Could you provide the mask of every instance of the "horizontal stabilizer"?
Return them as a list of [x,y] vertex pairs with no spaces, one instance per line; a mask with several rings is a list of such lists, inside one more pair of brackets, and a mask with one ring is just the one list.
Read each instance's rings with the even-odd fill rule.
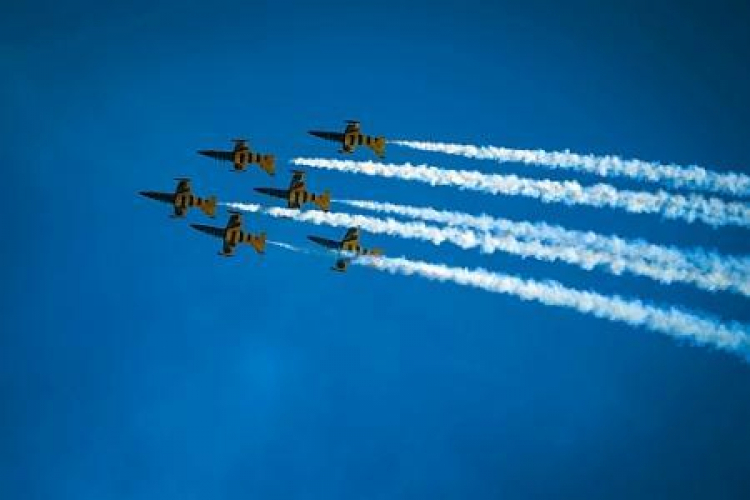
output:
[[265,254],[266,238],[266,233],[264,232],[258,233],[260,234],[250,236],[249,243],[256,251],[257,253],[261,254]]
[[314,199],[314,203],[322,210],[326,212],[330,212],[330,193],[327,189],[319,196]]
[[377,137],[372,140],[369,146],[377,156],[381,158],[381,159],[385,157],[385,137]]
[[206,215],[212,218],[215,217],[216,210],[217,204],[217,200],[216,196],[211,196],[211,197],[202,201],[200,208]]
[[265,172],[272,176],[276,175],[275,174],[275,157],[272,155],[265,155],[260,158],[259,165]]

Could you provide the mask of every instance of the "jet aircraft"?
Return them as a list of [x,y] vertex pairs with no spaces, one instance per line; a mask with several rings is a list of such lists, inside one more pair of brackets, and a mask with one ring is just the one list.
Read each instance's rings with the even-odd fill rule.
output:
[[248,233],[242,230],[242,218],[240,213],[231,211],[229,221],[225,228],[211,226],[200,224],[191,224],[192,227],[207,234],[223,239],[223,245],[222,250],[218,255],[229,257],[234,255],[234,251],[236,246],[242,243],[251,245],[257,253],[261,254],[265,253],[266,233],[262,232],[255,234]]
[[340,143],[342,147],[338,152],[345,153],[353,153],[357,146],[364,146],[368,147],[381,159],[385,157],[385,138],[381,136],[379,137],[369,136],[361,133],[360,128],[360,122],[355,120],[345,120],[346,126],[343,132],[318,131],[316,130],[308,131],[312,135],[324,139]]
[[264,194],[286,200],[288,208],[300,209],[305,203],[312,203],[318,206],[322,210],[326,212],[330,211],[330,192],[326,189],[320,196],[306,190],[305,172],[298,170],[292,170],[292,178],[288,189],[266,188],[255,188],[255,191]]
[[198,151],[199,154],[219,160],[228,161],[232,162],[234,171],[243,171],[251,164],[258,164],[261,169],[273,176],[275,172],[275,159],[273,155],[267,154],[259,154],[251,151],[246,140],[242,139],[233,139],[234,147],[232,151],[212,150],[202,150]]
[[362,256],[379,256],[383,254],[382,250],[378,248],[366,249],[360,246],[359,237],[359,228],[353,227],[348,229],[341,241],[337,241],[324,238],[317,236],[307,236],[311,241],[326,248],[342,254],[336,261],[331,269],[338,272],[345,272],[350,262],[357,257]]
[[214,218],[217,204],[217,200],[215,196],[207,198],[201,198],[193,194],[190,180],[186,178],[177,178],[178,183],[174,193],[147,191],[141,191],[140,195],[173,205],[174,211],[172,217],[176,218],[180,218],[184,217],[190,207],[197,207],[201,210],[208,216]]

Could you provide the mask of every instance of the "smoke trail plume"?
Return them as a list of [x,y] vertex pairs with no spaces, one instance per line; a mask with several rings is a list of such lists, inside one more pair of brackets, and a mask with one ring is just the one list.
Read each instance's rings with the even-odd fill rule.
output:
[[511,162],[529,165],[537,165],[557,169],[573,170],[605,177],[625,177],[644,182],[658,183],[670,188],[678,188],[744,197],[750,196],[750,177],[740,173],[721,173],[709,170],[699,166],[682,166],[671,164],[666,165],[633,159],[623,159],[617,156],[603,156],[575,154],[567,150],[559,152],[539,150],[512,149],[501,147],[465,145],[437,142],[396,140],[389,143],[424,151],[437,152],[477,159],[494,160],[502,163]]
[[305,254],[309,253],[307,249],[303,249],[287,243],[276,241],[268,240],[265,242],[269,245],[277,246],[277,247],[296,252],[301,253],[305,253]]
[[285,242],[268,240],[267,239],[266,243],[283,249],[307,255],[314,256],[331,256],[331,250],[322,250],[311,248],[303,248],[295,246]]
[[[495,234],[494,238],[477,238],[483,241],[482,248],[486,251],[495,249],[548,261],[558,260],[587,269],[601,268],[616,275],[626,272],[650,278],[665,284],[677,282],[686,283],[708,291],[728,290],[750,297],[750,257],[729,257],[700,249],[681,249],[650,244],[642,240],[630,240],[590,232],[571,230],[543,223],[518,222],[484,215],[477,216],[459,212],[437,210],[432,208],[409,206],[365,200],[336,200],[337,203],[375,212],[391,214]],[[511,242],[510,237],[519,241]]]
[[[494,236],[490,235],[478,235],[473,231],[466,229],[448,227],[444,228],[428,225],[422,222],[403,222],[390,218],[382,219],[368,216],[344,213],[329,213],[316,210],[298,211],[300,210],[277,207],[262,207],[256,204],[234,203],[224,204],[231,209],[260,213],[278,218],[283,218],[320,225],[345,228],[358,227],[372,233],[425,241],[438,245],[448,242],[465,249],[478,248],[484,248],[488,251],[495,251],[501,243],[493,242]],[[524,246],[519,241],[518,246]]]
[[[609,238],[591,233],[576,232],[553,226],[498,220],[485,216],[491,223],[478,217],[481,231],[458,227],[472,221],[472,215],[458,214],[451,220],[452,213],[371,202],[349,202],[356,207],[386,210],[403,215],[422,215],[437,222],[453,223],[453,227],[436,227],[417,220],[408,222],[344,213],[328,213],[314,210],[301,212],[296,210],[277,207],[264,208],[254,204],[228,203],[229,208],[261,213],[275,217],[335,227],[358,227],[373,233],[425,241],[438,246],[447,242],[464,249],[476,249],[489,254],[499,251],[522,257],[551,262],[559,261],[578,266],[586,270],[598,268],[616,275],[626,272],[650,278],[663,283],[684,282],[709,291],[730,290],[746,295],[750,294],[750,282],[746,279],[748,275],[748,261],[741,259],[722,261],[721,257],[706,253],[682,254],[679,250],[660,247],[642,242],[629,242],[616,238]],[[493,224],[502,231],[502,235],[489,230]]]
[[479,269],[472,270],[399,258],[382,257],[362,259],[362,263],[393,274],[418,275],[431,280],[452,282],[493,292],[515,296],[523,300],[535,301],[546,305],[570,308],[600,318],[627,323],[632,326],[638,326],[703,345],[716,347],[748,357],[750,353],[750,331],[746,325],[735,323],[724,324],[714,318],[674,308],[667,309],[645,304],[638,300],[627,300],[617,296],[609,296],[568,288],[557,282],[551,281],[539,282]]
[[683,220],[689,222],[699,221],[714,227],[729,225],[750,227],[750,206],[740,202],[728,202],[715,198],[706,198],[695,194],[686,196],[659,191],[655,193],[621,190],[605,183],[585,187],[574,181],[562,182],[521,178],[514,175],[483,174],[477,171],[464,171],[450,170],[427,165],[412,165],[408,163],[401,165],[316,158],[295,158],[291,162],[295,165],[423,182],[431,185],[449,186],[495,194],[522,196],[534,198],[546,203],[556,202],[565,204],[615,208],[633,213],[658,214],[665,218]]
[[[360,257],[352,262],[393,274],[416,275],[433,281],[449,282],[485,290],[490,292],[511,295],[526,301],[534,301],[545,305],[570,308],[584,314],[641,327],[696,344],[717,348],[743,356],[746,360],[750,359],[750,332],[747,326],[736,322],[724,324],[714,318],[692,312],[671,308],[662,308],[646,304],[638,300],[631,300],[568,288],[557,282],[551,281],[540,282],[492,272],[482,269],[472,270],[400,258],[376,257]],[[283,245],[288,250],[301,251],[291,245]]]

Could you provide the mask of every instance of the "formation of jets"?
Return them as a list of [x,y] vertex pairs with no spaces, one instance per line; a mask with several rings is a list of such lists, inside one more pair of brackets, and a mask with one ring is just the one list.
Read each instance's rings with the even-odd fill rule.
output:
[[[251,233],[244,230],[241,212],[229,211],[229,219],[225,227],[220,227],[202,224],[190,224],[194,229],[222,240],[222,246],[219,255],[226,257],[233,256],[238,245],[247,244],[259,254],[264,254],[266,247],[266,232]],[[309,204],[325,212],[330,212],[331,195],[328,189],[316,194],[307,189],[304,170],[292,170],[290,183],[286,189],[267,187],[254,188],[257,193],[285,200],[287,208],[300,210]],[[216,217],[217,196],[202,198],[193,193],[190,178],[176,178],[177,184],[174,192],[140,191],[142,196],[173,205],[172,218],[184,218],[191,207],[196,207],[210,218]],[[232,139],[233,146],[232,150],[198,150],[200,155],[231,163],[233,172],[242,172],[252,165],[256,165],[272,177],[276,174],[275,155],[253,152],[246,139]],[[338,272],[345,272],[353,259],[362,256],[382,256],[382,250],[377,248],[368,249],[361,246],[359,228],[353,227],[348,229],[340,241],[312,235],[307,237],[311,241],[339,255],[331,269]],[[309,131],[311,135],[342,144],[339,153],[352,154],[358,146],[369,147],[380,159],[385,157],[385,138],[361,134],[359,121],[347,120],[343,132]]]

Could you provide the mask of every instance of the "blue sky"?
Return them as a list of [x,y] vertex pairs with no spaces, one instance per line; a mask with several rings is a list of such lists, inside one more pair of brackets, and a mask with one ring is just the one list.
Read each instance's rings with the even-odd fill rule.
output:
[[[391,137],[610,154],[749,172],[750,117],[750,10],[740,2],[628,2],[627,7],[591,2],[397,2],[137,2],[119,5],[84,2],[7,5],[0,26],[0,127],[5,181],[0,316],[0,495],[4,498],[280,498],[746,498],[750,489],[750,367],[732,355],[681,344],[661,335],[507,297],[358,268],[344,276],[328,271],[331,261],[270,248],[262,259],[243,248],[236,259],[219,259],[219,242],[190,229],[186,223],[205,221],[193,212],[185,222],[168,219],[169,207],[135,196],[139,190],[170,190],[175,176],[190,176],[198,194],[215,194],[223,201],[263,201],[251,188],[286,183],[286,161],[295,156],[335,156],[335,146],[305,135],[310,128],[335,128],[346,118],[360,118],[368,130]],[[750,253],[747,231],[684,224],[605,210],[568,207],[316,170],[308,176],[311,189],[330,188],[336,198],[368,198],[537,221],[684,246],[707,246],[733,255]],[[564,282],[568,286],[700,309],[725,319],[750,321],[747,300],[731,294],[715,294],[497,254],[491,256],[366,234],[362,242],[399,255]],[[280,174],[272,181],[257,170],[238,175],[194,151],[221,146],[238,135],[278,157]],[[510,172],[537,178],[564,178],[560,173],[390,148],[388,162],[427,161],[448,167]],[[337,238],[342,231],[247,215],[246,228],[266,230],[271,238],[305,246],[308,233]],[[600,179],[566,174],[586,184]]]

